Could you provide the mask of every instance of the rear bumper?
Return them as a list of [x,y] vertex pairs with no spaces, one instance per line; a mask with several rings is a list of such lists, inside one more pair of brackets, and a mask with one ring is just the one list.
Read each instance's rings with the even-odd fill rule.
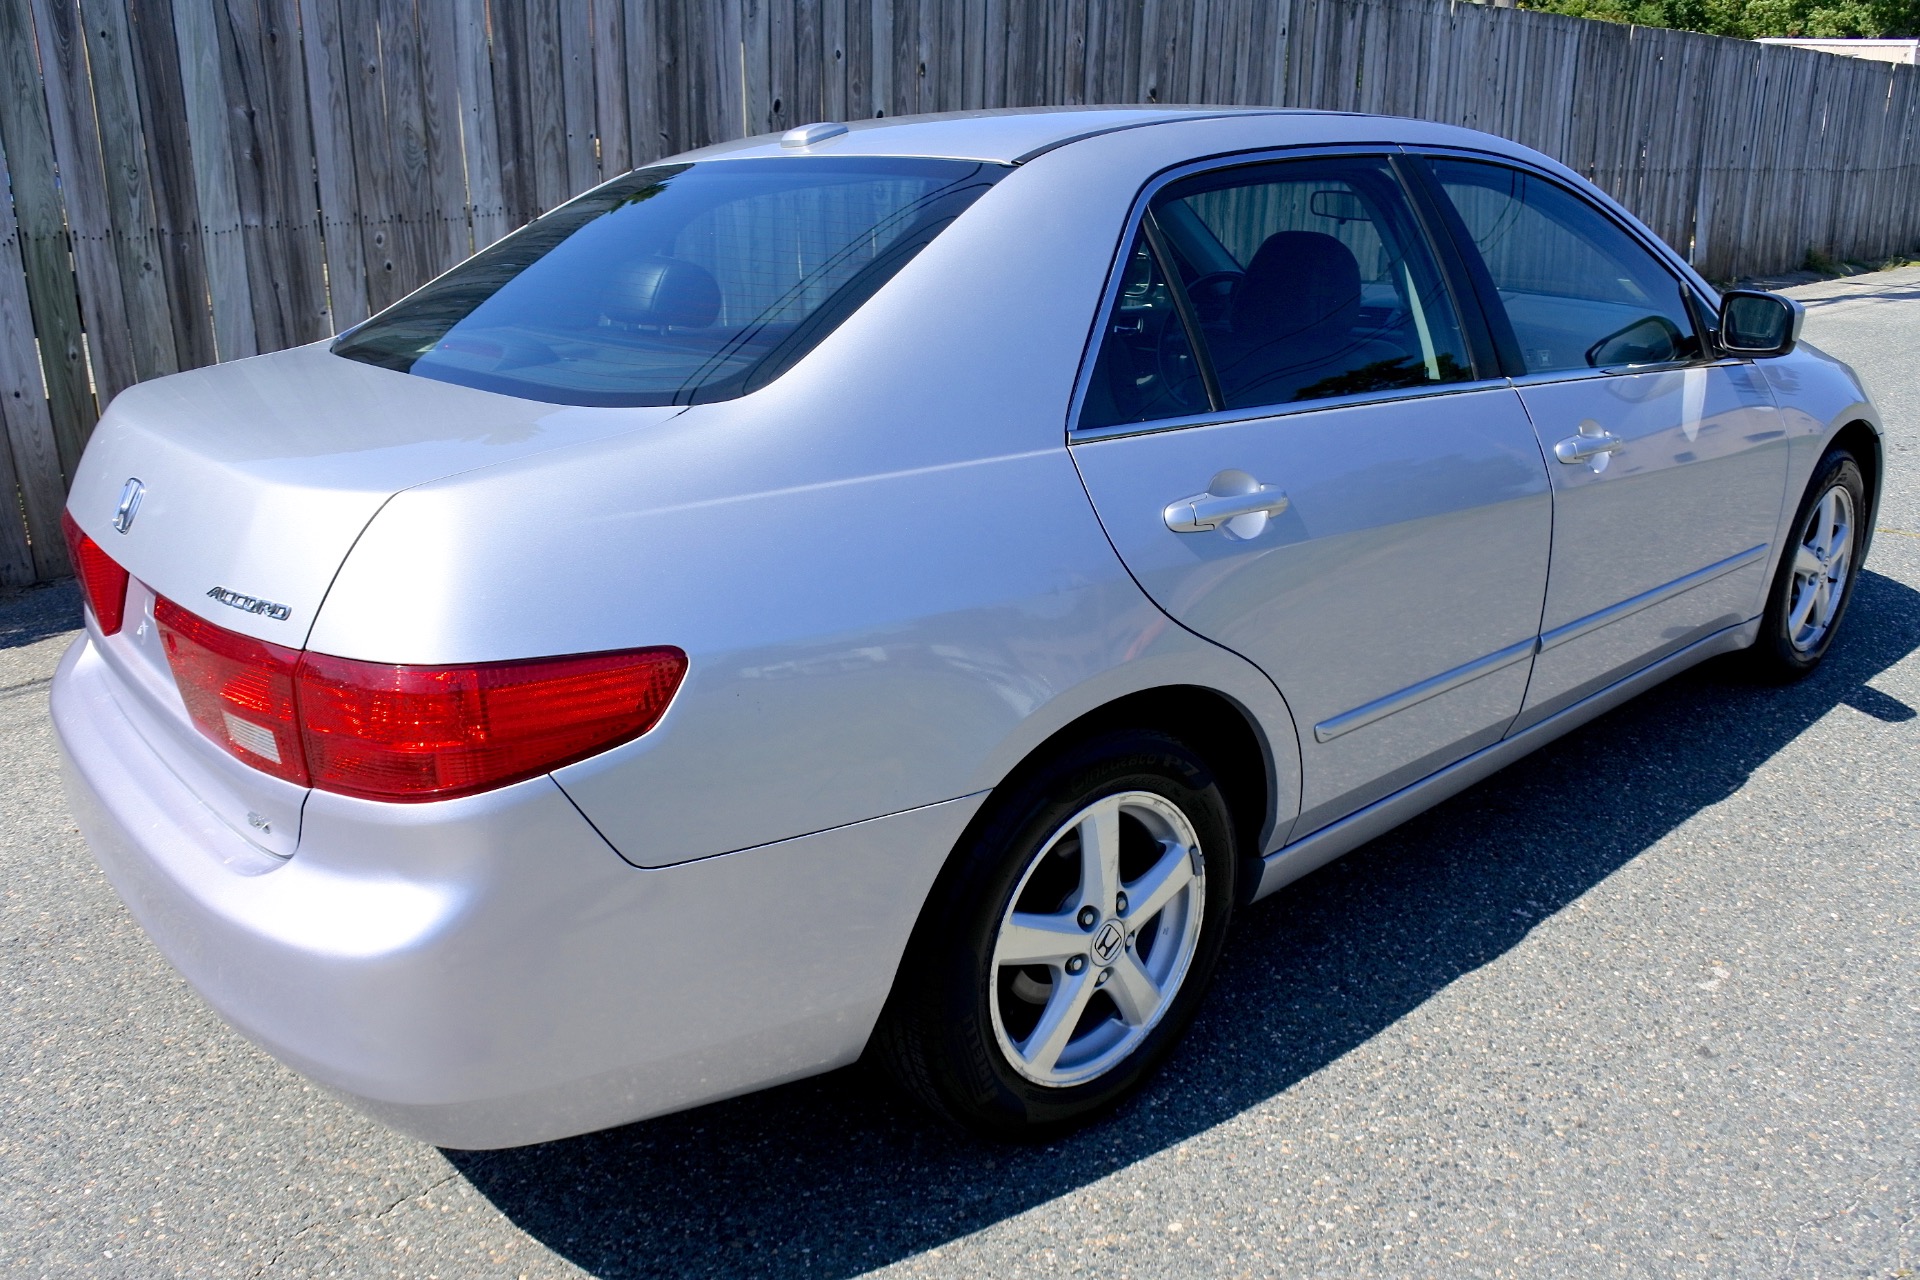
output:
[[842,1065],[862,1051],[928,887],[979,800],[971,797],[740,852],[659,869],[637,869],[616,856],[549,778],[438,805],[383,805],[314,792],[306,804],[299,853],[284,862],[261,854],[199,804],[119,711],[111,673],[85,637],[64,658],[51,701],[72,811],[109,880],[165,955],[220,1014],[277,1058],[397,1128],[445,1147],[498,1147],[547,1140],[686,1107]]

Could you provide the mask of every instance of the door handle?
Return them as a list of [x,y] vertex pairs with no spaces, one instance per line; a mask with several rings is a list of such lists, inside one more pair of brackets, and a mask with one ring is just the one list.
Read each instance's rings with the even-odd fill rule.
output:
[[1553,447],[1554,454],[1561,463],[1573,465],[1589,461],[1596,457],[1609,454],[1623,447],[1627,441],[1614,435],[1590,418],[1580,424],[1575,435],[1557,442]]
[[1214,489],[1251,487],[1239,492],[1218,493],[1211,491],[1178,500],[1165,508],[1163,515],[1166,526],[1176,533],[1194,533],[1214,530],[1234,519],[1252,515],[1277,516],[1286,511],[1290,503],[1288,495],[1276,486],[1255,484],[1249,475],[1239,486],[1226,478],[1246,473],[1222,473],[1214,482]]

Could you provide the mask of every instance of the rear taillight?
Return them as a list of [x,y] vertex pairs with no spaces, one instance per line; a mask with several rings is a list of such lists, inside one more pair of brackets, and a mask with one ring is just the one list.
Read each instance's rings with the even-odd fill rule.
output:
[[379,800],[426,800],[469,794],[544,773],[645,733],[658,721],[686,673],[686,657],[679,649],[662,648],[462,667],[429,667],[374,664],[309,653],[301,663],[297,685],[301,727],[313,784],[322,789]]
[[82,531],[71,515],[62,510],[62,528],[73,567],[103,635],[115,635],[122,627],[129,577],[128,571],[115,562],[93,539]]
[[686,674],[686,654],[672,647],[454,667],[429,667],[372,663],[284,649],[226,632],[161,598],[155,605],[170,662],[193,719],[202,732],[241,760],[281,777],[328,791],[384,801],[423,801],[471,794],[543,774],[646,733],[659,721]]
[[252,639],[210,624],[162,597],[155,600],[155,617],[175,681],[193,721],[203,734],[244,762],[280,778],[305,786],[308,780],[296,716],[294,685],[301,652]]

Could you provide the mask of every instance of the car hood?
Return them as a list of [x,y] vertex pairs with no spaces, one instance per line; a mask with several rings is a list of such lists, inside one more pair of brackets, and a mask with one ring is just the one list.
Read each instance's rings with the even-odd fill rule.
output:
[[[396,492],[450,475],[662,422],[680,408],[581,408],[524,400],[407,375],[345,359],[318,344],[175,375],[131,388],[117,397],[94,431],[68,500],[74,518],[112,557],[155,591],[236,631],[290,647],[301,647],[336,571],[373,515]],[[131,480],[144,486],[139,505],[125,533],[115,529],[115,513]],[[236,598],[285,608],[226,608]]]

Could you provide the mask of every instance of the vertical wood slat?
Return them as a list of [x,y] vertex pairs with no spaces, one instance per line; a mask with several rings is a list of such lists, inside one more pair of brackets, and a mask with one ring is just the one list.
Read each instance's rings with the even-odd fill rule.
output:
[[433,249],[440,212],[434,205],[431,187],[423,81],[422,52],[417,10],[413,0],[381,0],[378,6],[380,102],[384,104],[384,139],[390,178],[389,197],[395,217],[395,296],[404,295],[436,273],[437,255]]
[[4,142],[0,140],[0,585],[17,586],[68,572],[59,518],[65,489],[60,458],[36,349],[25,262],[21,254],[21,237],[8,191],[13,188]]
[[182,368],[170,317],[173,302],[162,265],[154,202],[154,186],[145,139],[132,51],[130,24],[123,0],[81,0],[81,19],[96,117],[101,124],[99,132],[108,205],[108,229],[118,262],[136,377],[144,380]]
[[591,56],[593,61],[594,109],[602,175],[610,177],[626,172],[635,165],[628,121],[627,65],[624,59],[624,15],[621,0],[592,0]]
[[217,23],[212,0],[173,0],[175,33],[180,52],[182,84],[201,241],[218,358],[224,360],[257,353],[259,349],[244,247],[240,237],[241,219],[226,112],[226,96]]
[[[503,237],[512,227],[501,177],[502,161],[492,64],[487,37],[487,14],[484,0],[453,0],[453,29],[457,45],[457,79],[461,111],[461,141],[474,248],[479,249]],[[635,136],[629,127],[630,146]]]
[[211,313],[206,296],[206,279],[177,44],[170,0],[144,0],[128,9],[129,37],[144,150],[148,156],[157,249],[169,303],[168,318],[179,368],[195,368],[213,362],[217,357]]
[[61,473],[70,479],[96,414],[80,317],[70,266],[70,251],[54,161],[53,143],[40,84],[34,35],[25,4],[0,3],[0,141],[10,156],[10,178],[31,313],[48,390],[49,408]]
[[593,57],[590,42],[593,30],[589,0],[550,0],[558,19],[560,90],[565,136],[566,192],[562,199],[596,185],[601,177]]
[[328,321],[335,332],[363,319],[369,314],[367,267],[355,171],[352,158],[353,134],[349,101],[351,54],[344,41],[338,0],[299,0],[302,43],[308,90],[308,119],[314,153],[316,185],[327,282]]
[[101,405],[138,379],[119,267],[110,241],[108,204],[98,128],[94,112],[84,46],[72,0],[31,0],[49,120],[90,362]]
[[272,350],[317,339],[326,333],[326,305],[314,205],[312,140],[305,105],[305,78],[298,47],[298,19],[293,0],[227,0],[221,11],[222,66],[229,99],[228,118],[256,334],[262,349]]
[[429,209],[434,222],[427,238],[430,273],[436,273],[466,257],[473,250],[473,203],[468,194],[468,169],[482,163],[478,155],[468,158],[464,137],[466,125],[465,96],[467,89],[460,60],[461,16],[453,0],[419,0],[421,87],[423,98]]

